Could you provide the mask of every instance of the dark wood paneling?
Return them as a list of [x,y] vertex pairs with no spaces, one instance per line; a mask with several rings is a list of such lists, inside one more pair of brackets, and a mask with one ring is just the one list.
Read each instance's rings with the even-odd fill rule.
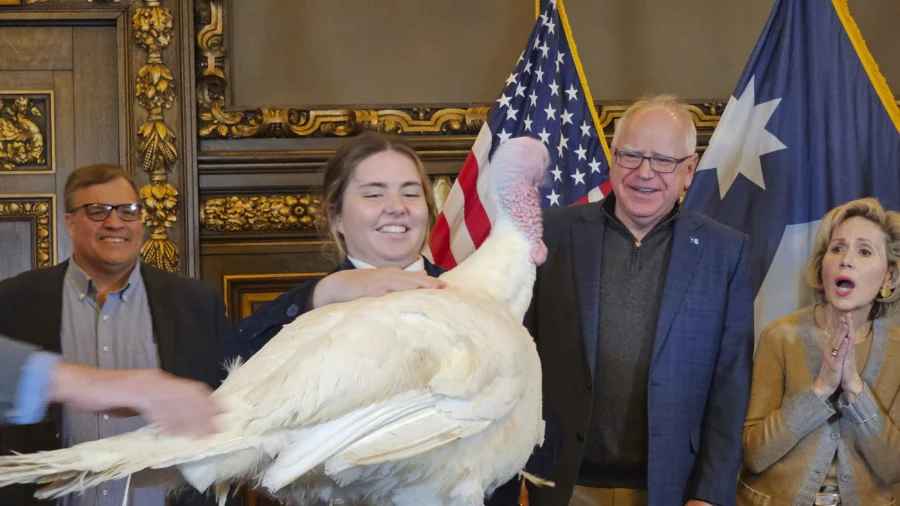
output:
[[320,278],[327,273],[319,272],[317,273],[293,273],[226,275],[223,279],[223,289],[229,318],[232,324],[237,324],[240,320],[249,316],[263,305],[296,286],[307,281]]
[[115,27],[75,27],[73,53],[74,61],[74,73],[73,77],[74,95],[78,98],[74,105],[74,122],[77,139],[75,146],[75,166],[81,166],[97,163],[119,163],[119,132],[118,71],[116,31]]
[[57,203],[57,222],[64,225],[58,228],[58,259],[63,260],[71,256],[71,241],[64,227],[65,220],[64,189],[65,181],[68,176],[76,167],[75,145],[76,141],[75,122],[75,99],[73,81],[73,72],[54,72],[54,87],[56,91],[57,129],[57,171],[55,180],[56,186],[55,190]]
[[320,241],[298,242],[249,242],[214,244],[202,243],[201,248],[201,278],[215,287],[223,297],[228,297],[223,288],[226,276],[249,275],[305,274],[329,272],[336,264],[336,260],[325,255],[325,243]]
[[18,219],[8,220],[0,218],[0,280],[34,268],[33,259],[35,254],[34,247],[34,225],[33,220]]
[[73,69],[72,52],[72,27],[43,27],[39,29],[20,27],[4,27],[0,32],[0,70],[69,70]]

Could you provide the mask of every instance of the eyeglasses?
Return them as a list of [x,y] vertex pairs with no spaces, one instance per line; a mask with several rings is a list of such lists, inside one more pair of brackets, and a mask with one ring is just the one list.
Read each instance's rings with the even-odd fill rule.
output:
[[676,169],[677,165],[683,162],[693,155],[689,155],[680,159],[658,155],[650,156],[644,156],[638,153],[626,151],[614,150],[617,165],[627,169],[638,169],[645,159],[648,160],[651,169],[658,173],[671,173]]
[[92,221],[101,222],[107,220],[113,210],[115,210],[119,218],[125,221],[135,221],[141,218],[142,205],[137,203],[131,203],[115,205],[93,203],[75,207],[67,212],[74,213],[80,209],[84,209],[85,216]]

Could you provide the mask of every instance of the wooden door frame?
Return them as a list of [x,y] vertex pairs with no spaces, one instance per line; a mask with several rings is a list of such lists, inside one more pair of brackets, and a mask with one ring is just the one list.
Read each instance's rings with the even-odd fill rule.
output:
[[114,24],[117,32],[119,139],[119,160],[113,160],[129,170],[140,188],[143,203],[150,211],[143,221],[151,235],[144,246],[143,261],[191,276],[197,276],[199,252],[196,158],[193,52],[192,0],[61,0],[57,1],[35,0],[32,4],[0,8],[0,26],[80,25],[93,22]]

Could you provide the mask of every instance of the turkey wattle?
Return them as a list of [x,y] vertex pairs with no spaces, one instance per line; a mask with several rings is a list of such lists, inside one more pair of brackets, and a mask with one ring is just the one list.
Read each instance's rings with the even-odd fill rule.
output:
[[207,439],[173,438],[152,425],[128,434],[57,451],[0,458],[0,487],[14,483],[46,483],[37,497],[56,497],[151,469],[177,468],[189,484],[201,491],[239,483],[262,486],[284,501],[314,505],[338,499],[378,504],[415,505],[432,504],[481,505],[486,495],[522,470],[534,446],[543,443],[541,367],[533,340],[521,323],[531,298],[537,266],[546,259],[537,186],[543,179],[549,158],[543,143],[526,137],[506,141],[495,153],[487,173],[496,214],[490,236],[474,254],[441,277],[448,284],[445,289],[405,291],[323,307],[307,313],[290,324],[246,363],[236,366],[213,395],[228,409],[219,421],[221,432]]

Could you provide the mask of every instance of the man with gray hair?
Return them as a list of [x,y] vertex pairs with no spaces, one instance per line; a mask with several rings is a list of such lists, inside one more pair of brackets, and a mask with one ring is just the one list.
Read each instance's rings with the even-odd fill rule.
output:
[[679,205],[679,196],[689,186],[697,164],[696,131],[689,112],[671,96],[658,96],[632,104],[616,125],[610,174],[612,192],[599,202],[550,210],[545,215],[545,242],[549,250],[548,260],[538,271],[533,301],[525,322],[535,339],[542,361],[545,404],[560,416],[564,442],[549,479],[557,486],[531,490],[531,505],[613,506],[734,505],[743,426],[749,392],[753,340],[752,317],[753,312],[746,236]]

